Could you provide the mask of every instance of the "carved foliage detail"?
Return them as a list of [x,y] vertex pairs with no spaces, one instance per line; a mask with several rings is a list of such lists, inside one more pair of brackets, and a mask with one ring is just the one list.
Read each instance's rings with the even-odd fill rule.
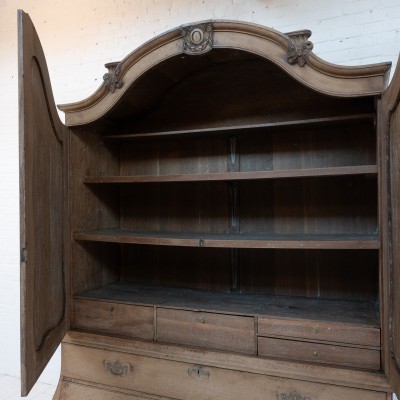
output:
[[104,86],[110,91],[114,94],[115,90],[120,88],[123,86],[123,82],[120,78],[120,73],[121,71],[119,62],[112,62],[104,65],[108,69],[109,73],[104,74],[103,78],[104,82]]
[[133,370],[133,366],[130,364],[123,364],[117,360],[117,361],[113,362],[109,361],[104,361],[105,368],[107,372],[109,372],[114,375],[121,376],[125,376],[130,372]]
[[183,52],[187,54],[201,54],[206,52],[212,49],[213,43],[213,32],[211,23],[203,23],[198,25],[182,26],[181,32],[183,39]]
[[296,63],[302,67],[306,64],[309,54],[313,48],[313,43],[308,40],[311,35],[311,31],[307,30],[302,30],[304,31],[299,31],[287,33],[288,39],[288,62],[291,64],[296,64]]
[[280,396],[279,400],[311,400],[311,399],[307,397],[303,397],[299,394],[296,392],[292,392],[289,394],[284,393],[280,394]]

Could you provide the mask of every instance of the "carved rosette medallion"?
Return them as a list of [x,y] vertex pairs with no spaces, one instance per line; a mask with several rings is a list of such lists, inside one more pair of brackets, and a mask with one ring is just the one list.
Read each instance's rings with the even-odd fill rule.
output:
[[284,393],[280,394],[279,400],[312,400],[308,397],[303,397],[299,394],[296,392],[292,392],[289,394]]
[[287,60],[289,64],[297,64],[302,67],[306,64],[309,54],[313,48],[313,43],[308,40],[311,35],[311,31],[307,30],[302,30],[304,31],[299,31],[287,33],[286,34],[288,37],[288,58]]
[[112,62],[104,65],[108,69],[109,73],[104,74],[103,78],[104,82],[104,86],[111,92],[114,93],[116,89],[122,88],[123,84],[123,83],[121,79],[120,78],[120,73],[121,71],[119,62]]
[[202,54],[212,49],[213,43],[213,31],[211,23],[204,23],[196,25],[184,26],[181,28],[181,32],[183,39],[183,52],[190,55]]

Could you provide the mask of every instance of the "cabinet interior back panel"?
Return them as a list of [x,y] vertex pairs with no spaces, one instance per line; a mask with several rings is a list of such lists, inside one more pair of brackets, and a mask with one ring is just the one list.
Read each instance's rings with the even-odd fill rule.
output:
[[192,288],[209,290],[224,291],[230,291],[231,281],[231,262],[229,249],[195,248],[190,248],[184,247],[180,248],[164,246],[143,246],[123,245],[122,250],[122,266],[121,277],[122,281],[128,281],[145,284]]
[[238,270],[240,291],[247,293],[256,293],[291,296],[300,296],[322,298],[369,299],[377,299],[379,286],[378,271],[378,252],[374,250],[299,250],[282,251],[278,250],[240,249],[239,254]]
[[377,185],[375,177],[353,176],[343,177],[294,179],[267,181],[241,182],[238,186],[240,232],[309,233],[377,233]]
[[[110,113],[109,120],[117,122],[121,131],[134,133],[223,126],[280,121],[374,112],[374,104],[371,98],[356,98],[348,99],[329,97],[307,89],[273,64],[252,55],[239,52],[214,49],[212,53],[186,58],[183,71],[181,57],[173,57],[155,67],[150,74],[139,79],[132,90],[128,90],[115,111]],[[152,75],[157,78],[152,82]]]
[[187,232],[205,232],[220,233],[229,231],[230,214],[229,207],[229,193],[228,186],[223,182],[205,183],[169,184],[145,184],[130,186],[122,186],[121,191],[121,227],[130,229],[160,231]]
[[213,136],[201,134],[195,136],[146,141],[123,142],[121,146],[121,163],[120,176],[218,173],[222,173],[234,170],[244,172],[307,168],[338,167],[343,166],[374,165],[376,161],[376,138],[372,122],[342,123],[330,126],[289,127],[277,129],[236,130],[228,134],[217,134]]
[[378,296],[378,252],[374,250],[309,250],[227,249],[172,247],[164,246],[122,245],[122,263],[121,280],[144,284],[191,288],[229,292],[262,294],[271,295],[356,300],[361,299],[376,300]]
[[190,138],[174,140],[169,140],[136,142],[126,142],[121,147],[121,175],[157,175],[207,173],[218,173],[227,172],[227,156],[228,149],[226,137],[202,137],[200,138]]
[[262,133],[253,134],[249,132],[237,138],[237,152],[239,156],[240,171],[276,170],[348,166],[357,165],[370,165],[376,163],[376,139],[373,124],[363,123],[361,124],[344,124],[328,126],[299,127],[283,130],[283,129]]

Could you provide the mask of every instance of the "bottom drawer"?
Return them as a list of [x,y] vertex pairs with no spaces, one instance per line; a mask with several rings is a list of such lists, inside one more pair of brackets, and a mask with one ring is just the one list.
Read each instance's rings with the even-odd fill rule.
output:
[[193,399],[200,400],[242,400],[246,399],[257,400],[284,400],[289,399],[308,400],[386,400],[386,393],[358,389],[293,380],[207,366],[195,365],[189,363],[113,351],[100,348],[63,343],[62,352],[62,373],[63,377],[106,385],[112,387],[176,399],[185,400]]
[[258,355],[299,361],[314,362],[372,370],[380,370],[380,352],[377,350],[361,348],[355,348],[335,345],[296,341],[294,340],[279,339],[263,337],[258,337]]
[[59,397],[55,397],[54,400],[90,400],[94,399],[101,400],[175,400],[169,398],[125,391],[123,392],[110,388],[98,387],[83,383],[84,382],[76,382],[64,381],[60,383],[61,387]]

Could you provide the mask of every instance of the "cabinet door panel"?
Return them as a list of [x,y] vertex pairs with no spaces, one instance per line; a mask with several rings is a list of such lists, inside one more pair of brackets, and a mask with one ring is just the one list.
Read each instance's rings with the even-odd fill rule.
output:
[[[388,204],[387,229],[383,234],[387,236],[389,240],[383,240],[383,244],[385,264],[384,274],[385,292],[385,306],[386,312],[385,316],[386,346],[385,350],[389,368],[388,373],[393,390],[400,396],[400,109],[399,105],[400,97],[400,61],[398,61],[396,70],[389,88],[385,91],[382,97],[382,102],[380,124],[381,134],[385,139],[386,153],[381,156],[388,161],[387,167],[388,187],[383,193],[388,193]],[[384,198],[382,209],[385,204]]]
[[18,15],[19,50],[20,164],[21,284],[21,362],[22,394],[27,395],[57,347],[68,327],[67,314],[66,238],[67,192],[67,129],[60,121],[55,107],[45,58],[36,32],[28,15],[19,10]]

